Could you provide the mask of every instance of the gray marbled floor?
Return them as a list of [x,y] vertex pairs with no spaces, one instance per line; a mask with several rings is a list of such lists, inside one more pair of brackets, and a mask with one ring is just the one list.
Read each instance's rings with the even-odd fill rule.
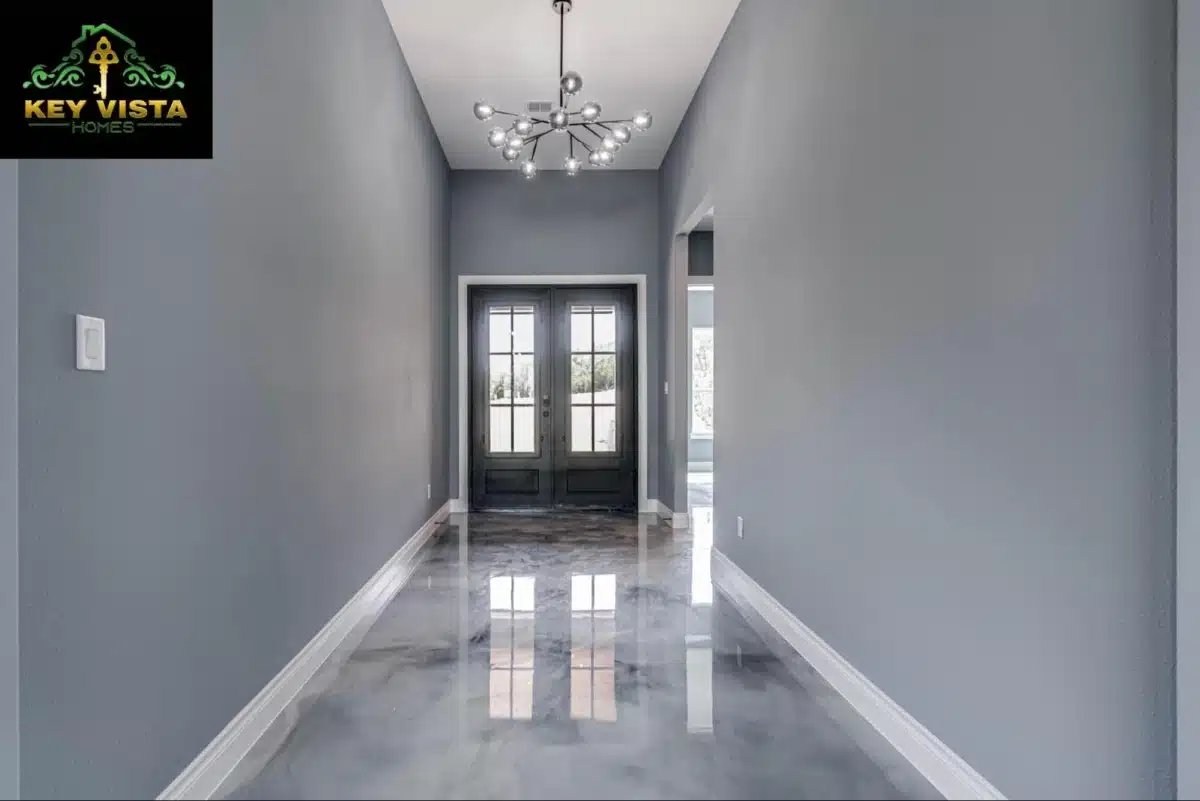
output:
[[262,769],[228,794],[234,798],[872,798],[935,797],[933,791],[858,725],[852,711],[799,660],[735,610],[708,582],[712,509],[693,505],[693,531],[680,532],[632,517],[581,514],[456,516],[424,551],[424,562],[337,672],[295,713],[293,722],[262,757]]

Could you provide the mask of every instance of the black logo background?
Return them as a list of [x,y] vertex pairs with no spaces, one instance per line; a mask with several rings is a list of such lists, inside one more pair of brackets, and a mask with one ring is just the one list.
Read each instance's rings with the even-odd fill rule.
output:
[[[113,2],[49,3],[43,7],[18,11],[7,16],[8,40],[0,51],[0,158],[212,158],[212,0],[187,0],[166,5]],[[166,63],[174,66],[185,87],[164,90],[146,86],[126,87],[122,75],[124,61],[112,66],[108,74],[108,99],[181,99],[188,115],[180,128],[138,127],[131,133],[73,133],[70,128],[30,127],[25,116],[25,99],[88,99],[87,119],[98,119],[92,86],[100,81],[97,66],[86,62],[92,47],[83,48],[85,77],[82,87],[59,86],[44,90],[23,87],[35,65],[55,66],[67,55],[84,24],[98,25],[105,22],[137,43],[137,52],[156,68]],[[119,57],[124,57],[125,44],[110,37]]]

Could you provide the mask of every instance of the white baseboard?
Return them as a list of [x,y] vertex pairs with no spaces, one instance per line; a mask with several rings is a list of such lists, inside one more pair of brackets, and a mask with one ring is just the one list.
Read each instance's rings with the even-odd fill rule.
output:
[[158,799],[211,799],[250,750],[351,632],[361,627],[365,621],[377,617],[410,577],[415,563],[414,557],[449,513],[452,502],[447,501],[387,562],[229,724],[179,776],[159,795]]
[[688,515],[685,513],[677,513],[673,511],[658,499],[649,499],[646,505],[641,511],[644,513],[655,514],[673,528],[687,528],[689,524]]
[[662,502],[656,499],[648,499],[644,507],[640,511],[646,514],[653,514],[661,518],[669,518],[672,513]]
[[745,603],[755,612],[817,671],[872,726],[946,798],[1003,801],[1005,797],[991,784],[841,656],[720,551],[714,548],[712,552],[712,581],[736,602]]
[[455,498],[448,501],[448,512],[452,514],[459,514],[466,513],[470,510],[466,499],[462,498]]

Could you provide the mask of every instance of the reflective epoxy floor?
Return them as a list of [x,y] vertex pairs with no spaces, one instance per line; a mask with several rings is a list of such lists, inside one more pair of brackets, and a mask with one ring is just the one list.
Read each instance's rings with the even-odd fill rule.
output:
[[441,528],[417,571],[321,691],[301,701],[278,736],[264,739],[256,757],[262,770],[229,793],[236,798],[889,798],[937,795],[886,750],[864,739],[852,711],[794,656],[769,643],[710,584],[711,507],[696,506],[692,534],[627,517],[586,514],[464,516]]

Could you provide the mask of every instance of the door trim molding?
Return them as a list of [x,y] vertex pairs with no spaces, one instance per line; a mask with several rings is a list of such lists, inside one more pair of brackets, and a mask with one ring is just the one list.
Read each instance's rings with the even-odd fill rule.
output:
[[636,285],[637,355],[637,460],[638,480],[637,501],[639,511],[652,511],[648,502],[648,460],[649,450],[648,423],[649,401],[647,323],[647,274],[588,274],[584,275],[459,275],[457,279],[457,366],[458,496],[451,501],[451,511],[457,514],[469,510],[469,413],[470,409],[469,358],[469,315],[468,296],[470,287],[480,285],[519,286]]
[[712,549],[711,577],[714,584],[737,606],[747,607],[782,638],[876,730],[947,799],[973,799],[1002,801],[1005,797],[995,787],[879,688],[718,549]]

